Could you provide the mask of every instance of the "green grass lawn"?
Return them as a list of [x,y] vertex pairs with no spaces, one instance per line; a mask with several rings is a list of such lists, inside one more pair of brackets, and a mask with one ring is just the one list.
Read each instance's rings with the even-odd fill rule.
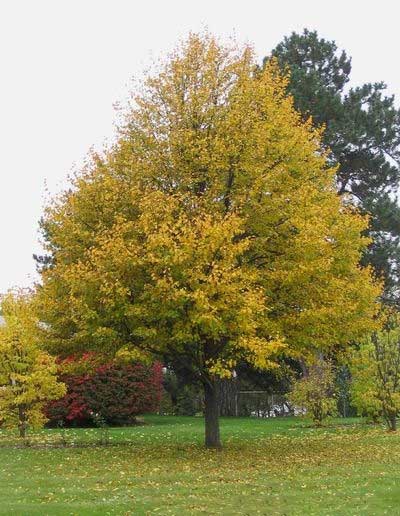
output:
[[145,426],[110,429],[108,438],[111,445],[101,446],[96,444],[102,436],[99,429],[66,430],[64,437],[69,446],[61,448],[62,440],[60,430],[45,430],[31,436],[31,447],[16,447],[14,438],[7,433],[0,433],[0,513],[21,515],[152,514],[170,514],[361,515],[400,514],[400,435],[388,433],[383,429],[364,425],[358,420],[338,420],[323,429],[312,429],[303,420],[290,418],[265,420],[234,418],[222,418],[221,425],[225,449],[221,452],[206,450],[202,447],[204,421],[200,418],[147,416]]

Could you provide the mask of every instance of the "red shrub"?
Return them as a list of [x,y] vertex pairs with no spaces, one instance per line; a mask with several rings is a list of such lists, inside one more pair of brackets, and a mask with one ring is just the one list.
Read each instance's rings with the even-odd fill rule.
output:
[[67,393],[64,397],[49,404],[46,410],[46,414],[49,419],[49,424],[53,426],[60,423],[67,425],[87,426],[93,424],[92,413],[97,414],[109,425],[123,425],[133,423],[136,415],[144,413],[158,411],[160,402],[162,389],[162,369],[161,364],[157,363],[150,367],[141,364],[129,365],[108,364],[97,367],[93,373],[80,375],[63,375],[59,378],[67,384]]

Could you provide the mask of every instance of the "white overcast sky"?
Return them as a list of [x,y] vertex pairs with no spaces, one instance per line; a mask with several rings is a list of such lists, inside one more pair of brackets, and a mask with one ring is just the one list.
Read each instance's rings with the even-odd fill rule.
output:
[[28,286],[35,277],[35,266],[31,254],[40,252],[37,223],[43,208],[46,183],[50,192],[57,192],[66,182],[66,178],[74,163],[79,164],[91,146],[99,146],[114,134],[114,103],[124,98],[128,91],[130,79],[141,72],[152,59],[172,48],[179,38],[191,31],[208,30],[223,37],[235,35],[238,40],[253,43],[260,58],[267,54],[285,35],[304,28],[317,29],[322,37],[333,39],[353,57],[352,84],[384,80],[400,101],[400,85],[399,34],[400,0],[334,0],[237,1],[233,0],[141,0],[0,0],[0,222],[1,226],[0,279],[0,293],[13,286]]

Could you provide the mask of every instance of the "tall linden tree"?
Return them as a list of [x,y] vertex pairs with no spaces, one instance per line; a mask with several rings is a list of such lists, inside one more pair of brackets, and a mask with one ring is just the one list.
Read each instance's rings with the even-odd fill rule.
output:
[[360,236],[368,222],[336,196],[333,170],[328,168],[325,155],[320,146],[320,134],[294,110],[292,98],[286,96],[287,78],[281,77],[273,61],[260,73],[251,48],[226,47],[209,35],[190,35],[143,84],[127,113],[118,143],[103,156],[94,156],[90,163],[74,180],[70,188],[48,206],[41,224],[48,256],[42,258],[42,282],[38,299],[42,320],[47,323],[49,347],[57,354],[91,349],[113,354],[122,349],[163,358],[164,363],[185,368],[194,380],[202,382],[205,396],[205,445],[220,448],[216,379],[230,376],[238,360],[244,360],[258,368],[274,367],[281,353],[299,357],[336,347],[361,337],[372,328],[379,288],[371,279],[370,270],[358,268],[360,254],[369,241]]

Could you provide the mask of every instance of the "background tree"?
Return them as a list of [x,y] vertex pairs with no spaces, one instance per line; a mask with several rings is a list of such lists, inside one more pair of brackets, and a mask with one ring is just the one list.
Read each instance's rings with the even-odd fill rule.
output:
[[372,283],[369,270],[358,268],[359,257],[368,240],[359,236],[367,222],[336,195],[333,170],[329,168],[319,142],[319,133],[294,110],[292,100],[285,95],[287,83],[272,63],[259,75],[255,70],[255,59],[250,49],[225,48],[212,37],[191,35],[144,84],[127,116],[118,144],[103,157],[95,157],[91,165],[76,177],[72,187],[50,205],[41,224],[49,256],[42,271],[43,284],[38,293],[42,319],[47,323],[49,347],[56,353],[95,349],[110,353],[127,346],[160,356],[167,366],[185,368],[205,389],[206,446],[220,447],[216,385],[218,378],[230,376],[239,359],[259,368],[273,367],[276,355],[284,351],[295,357],[334,346],[344,346],[351,338],[359,338],[372,328],[379,287]]
[[5,323],[0,329],[0,419],[6,427],[17,427],[21,437],[25,437],[28,426],[35,428],[41,427],[46,420],[43,411],[45,404],[50,400],[57,399],[65,394],[65,385],[57,381],[56,374],[57,369],[54,358],[40,349],[38,321],[34,315],[32,309],[31,296],[22,292],[8,293],[3,299],[1,305]]
[[337,404],[339,415],[342,417],[354,417],[357,415],[357,411],[356,407],[352,404],[351,385],[351,373],[347,362],[343,362],[342,357],[335,357],[338,359],[340,358],[341,360],[337,360],[336,367],[336,384]]
[[326,360],[320,359],[314,363],[311,364],[306,375],[294,382],[292,389],[289,395],[289,400],[296,408],[306,409],[306,415],[310,417],[316,426],[321,426],[326,418],[337,414],[336,384],[336,375],[332,363]]
[[185,371],[166,368],[163,378],[163,383],[164,393],[161,405],[161,413],[166,414],[189,416],[193,416],[197,413],[202,411],[203,405],[203,390],[200,382],[195,380],[190,372],[187,376]]
[[378,396],[378,390],[376,374],[377,370],[374,358],[373,348],[370,342],[363,344],[356,349],[352,350],[349,360],[349,364],[351,375],[350,393],[352,405],[356,408],[358,415],[365,417],[370,421],[377,423],[382,419],[382,406]]
[[317,32],[305,29],[302,34],[293,33],[282,41],[272,52],[272,56],[276,57],[281,68],[290,70],[289,92],[293,95],[296,108],[307,117],[311,114],[314,124],[326,127],[322,137],[324,145],[331,150],[330,163],[337,166],[337,187],[340,194],[349,194],[355,203],[372,216],[369,231],[372,241],[363,256],[363,262],[372,264],[376,272],[384,278],[386,299],[392,302],[398,300],[399,294],[400,260],[400,209],[395,194],[398,190],[400,174],[400,111],[396,107],[394,97],[385,95],[386,85],[382,82],[345,89],[350,79],[351,60],[344,51],[339,52],[334,41],[328,41],[318,36]]
[[352,361],[353,385],[353,401],[361,413],[365,413],[376,419],[379,414],[383,416],[390,430],[395,431],[397,427],[397,419],[400,409],[400,327],[398,323],[398,318],[391,318],[389,322],[387,328],[380,332],[374,333],[370,340],[361,346],[360,353],[354,354]]

